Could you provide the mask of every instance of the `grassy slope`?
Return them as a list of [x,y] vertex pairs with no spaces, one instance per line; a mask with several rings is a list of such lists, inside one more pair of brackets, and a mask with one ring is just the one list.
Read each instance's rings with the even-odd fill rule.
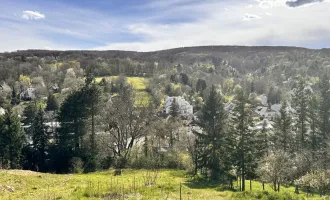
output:
[[[167,170],[163,170],[158,173],[159,177],[155,186],[144,186],[144,182],[147,172],[144,170],[124,170],[122,176],[113,176],[113,170],[95,173],[76,175],[61,175],[37,173],[28,171],[19,171],[12,170],[8,171],[0,171],[0,199],[24,199],[29,200],[40,199],[107,199],[111,196],[113,198],[122,198],[123,192],[125,199],[166,199],[166,197],[173,199],[179,199],[180,182],[182,182],[182,198],[187,199],[230,200],[233,192],[227,191],[219,191],[219,185],[212,185],[200,183],[198,184],[190,182],[183,171]],[[261,184],[253,181],[253,191],[261,191]],[[2,191],[3,186],[9,186],[15,188],[15,192]],[[283,187],[280,190],[292,193],[295,191],[293,187],[287,188]],[[266,184],[266,191],[272,191],[270,186]],[[249,182],[247,182],[247,189],[249,189]],[[135,189],[134,191],[134,180],[135,178]],[[299,196],[303,197],[306,195],[302,194]],[[89,196],[95,196],[94,198]]]
[[[145,105],[149,102],[150,98],[149,94],[146,92],[146,88],[148,84],[149,79],[148,78],[140,77],[127,77],[127,82],[133,86],[136,91],[137,104],[141,105]],[[103,79],[101,78],[113,79],[111,78],[116,78],[119,76],[108,76],[106,77],[96,77],[95,80],[97,83],[101,81]]]

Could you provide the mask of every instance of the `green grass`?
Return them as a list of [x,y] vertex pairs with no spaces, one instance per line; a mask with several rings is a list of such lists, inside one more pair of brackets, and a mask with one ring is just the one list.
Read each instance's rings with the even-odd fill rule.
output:
[[[145,186],[145,178],[147,174],[147,170],[133,170],[125,169],[121,176],[114,176],[114,170],[85,174],[62,175],[39,173],[18,170],[0,171],[0,199],[23,199],[27,200],[44,199],[61,199],[65,200],[74,199],[109,199],[109,197],[120,200],[124,195],[125,199],[148,199],[152,200],[161,199],[179,199],[180,195],[180,183],[182,183],[182,199],[196,199],[219,200],[230,200],[234,196],[238,199],[256,199],[252,197],[262,194],[262,187],[261,183],[253,182],[253,194],[249,192],[242,194],[242,193],[227,191],[221,191],[221,185],[200,181],[190,181],[191,179],[185,175],[185,171],[175,170],[161,170],[158,174],[158,178],[156,184],[151,186]],[[281,191],[280,195],[287,193],[296,197],[304,199],[306,195],[301,192],[300,196],[294,195],[294,187],[281,187]],[[271,195],[279,195],[274,193],[269,185],[266,185],[265,190]],[[3,188],[7,186],[14,188],[14,192],[4,191]],[[249,190],[249,181],[247,181],[246,189]],[[233,185],[237,188],[236,181]]]
[[[146,90],[149,80],[148,78],[140,77],[126,77],[129,84],[132,85],[135,90],[136,94],[136,104],[145,106],[149,103],[151,99],[150,95],[146,92]],[[117,76],[108,76],[104,77],[96,77],[95,79],[96,83],[99,83],[103,78],[110,79],[114,79],[119,77]]]

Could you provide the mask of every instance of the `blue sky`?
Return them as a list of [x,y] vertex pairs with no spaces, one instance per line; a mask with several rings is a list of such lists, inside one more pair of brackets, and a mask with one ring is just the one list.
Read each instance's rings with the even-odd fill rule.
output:
[[187,46],[212,45],[271,45],[300,46],[311,48],[330,48],[330,42],[330,11],[330,0],[0,0],[0,52],[22,49],[53,49],[66,50],[70,49],[123,50],[149,51]]

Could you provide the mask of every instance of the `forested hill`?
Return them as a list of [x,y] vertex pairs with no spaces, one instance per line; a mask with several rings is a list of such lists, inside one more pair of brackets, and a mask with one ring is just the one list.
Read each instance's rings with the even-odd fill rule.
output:
[[9,58],[19,56],[30,56],[45,57],[49,56],[60,57],[102,57],[106,58],[113,57],[129,57],[137,59],[165,59],[169,57],[174,57],[178,54],[205,54],[209,56],[221,56],[222,53],[233,54],[241,54],[244,56],[261,53],[287,53],[299,51],[300,52],[304,52],[313,53],[313,52],[329,54],[330,50],[326,49],[315,50],[298,47],[278,46],[236,46],[198,46],[196,47],[184,47],[157,51],[147,52],[126,51],[112,50],[101,51],[81,50],[69,50],[65,51],[49,50],[40,50],[36,49],[26,50],[20,50],[13,52],[8,52],[0,53],[1,56]]

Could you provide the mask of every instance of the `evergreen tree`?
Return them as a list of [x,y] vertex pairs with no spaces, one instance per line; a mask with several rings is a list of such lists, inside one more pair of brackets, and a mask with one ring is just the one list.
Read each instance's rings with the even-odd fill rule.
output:
[[[319,128],[321,139],[320,143],[319,143],[322,156],[322,158],[326,163],[327,157],[327,149],[329,145],[328,144],[330,133],[330,119],[329,121],[330,113],[330,86],[329,79],[328,75],[325,75],[321,78],[320,83],[320,95],[319,124]],[[325,168],[325,163],[324,165]]]
[[102,92],[100,88],[95,82],[95,80],[93,75],[91,72],[86,75],[86,79],[85,86],[83,89],[86,110],[90,123],[91,127],[90,142],[89,140],[90,145],[90,149],[88,152],[86,156],[86,164],[85,171],[88,172],[95,171],[97,166],[96,160],[98,153],[97,145],[96,140],[96,121],[95,119],[100,109],[101,99],[102,94],[100,93]]
[[59,108],[58,103],[54,94],[49,94],[47,101],[46,110],[47,111],[57,111]]
[[293,100],[292,104],[295,111],[295,113],[297,117],[296,125],[297,135],[297,143],[296,147],[300,150],[302,150],[302,148],[307,147],[307,138],[308,126],[307,128],[308,121],[307,108],[309,99],[309,95],[306,89],[306,81],[302,78],[301,77],[294,92]]
[[290,114],[288,110],[287,103],[288,102],[284,101],[281,106],[280,113],[280,115],[275,117],[274,134],[273,142],[275,145],[274,150],[279,149],[284,150],[282,151],[287,152],[293,149],[292,141],[293,139],[292,126],[292,122]]
[[33,145],[33,155],[36,166],[37,171],[46,171],[46,152],[49,145],[49,136],[47,132],[47,128],[44,123],[45,123],[44,116],[44,112],[40,107],[35,117],[31,126],[32,139]]
[[12,89],[11,102],[11,103],[14,107],[14,105],[18,105],[20,102],[19,93],[18,95],[14,86]]
[[58,130],[56,138],[57,140],[58,155],[55,161],[56,169],[59,172],[68,172],[70,165],[71,159],[74,157],[81,157],[83,153],[82,148],[83,137],[87,131],[86,128],[86,120],[88,116],[84,102],[83,93],[80,89],[70,94],[62,104],[59,111],[58,120],[60,123],[60,129]]
[[179,117],[180,113],[180,109],[179,105],[176,101],[176,98],[173,98],[173,101],[170,106],[170,112],[169,112],[172,117],[175,118]]
[[17,114],[13,112],[11,108],[9,108],[6,112],[5,116],[4,117],[1,121],[2,121],[0,127],[1,143],[2,165],[5,165],[10,166],[11,169],[16,169],[20,167],[21,150],[22,150],[25,139]]
[[233,133],[235,136],[236,141],[235,148],[235,156],[234,158],[236,162],[236,166],[238,167],[238,171],[240,175],[241,185],[241,191],[245,191],[245,181],[247,174],[251,178],[254,173],[254,168],[256,167],[258,155],[258,148],[257,146],[260,141],[256,140],[255,132],[250,128],[254,127],[252,118],[250,115],[251,110],[248,106],[247,97],[241,89],[236,97],[237,103],[234,112],[233,118],[234,128]]
[[23,118],[22,122],[26,125],[30,125],[33,121],[35,117],[38,110],[36,104],[36,102],[31,102],[29,103],[28,103],[24,109],[23,114]]
[[313,95],[309,102],[308,111],[308,118],[310,133],[310,137],[309,146],[312,153],[312,156],[315,161],[315,157],[320,148],[320,144],[322,140],[321,140],[319,128],[318,124],[319,120],[318,112],[319,110],[319,102],[316,96],[314,95]]
[[200,163],[201,166],[205,167],[211,171],[211,179],[217,180],[220,174],[224,174],[227,170],[227,159],[229,156],[229,152],[226,151],[226,143],[225,122],[226,116],[223,105],[222,98],[216,90],[215,86],[212,86],[209,94],[206,100],[204,105],[201,110],[201,114],[199,117],[200,121],[200,125],[203,130],[202,134],[197,133],[197,140],[199,151],[202,153]]

